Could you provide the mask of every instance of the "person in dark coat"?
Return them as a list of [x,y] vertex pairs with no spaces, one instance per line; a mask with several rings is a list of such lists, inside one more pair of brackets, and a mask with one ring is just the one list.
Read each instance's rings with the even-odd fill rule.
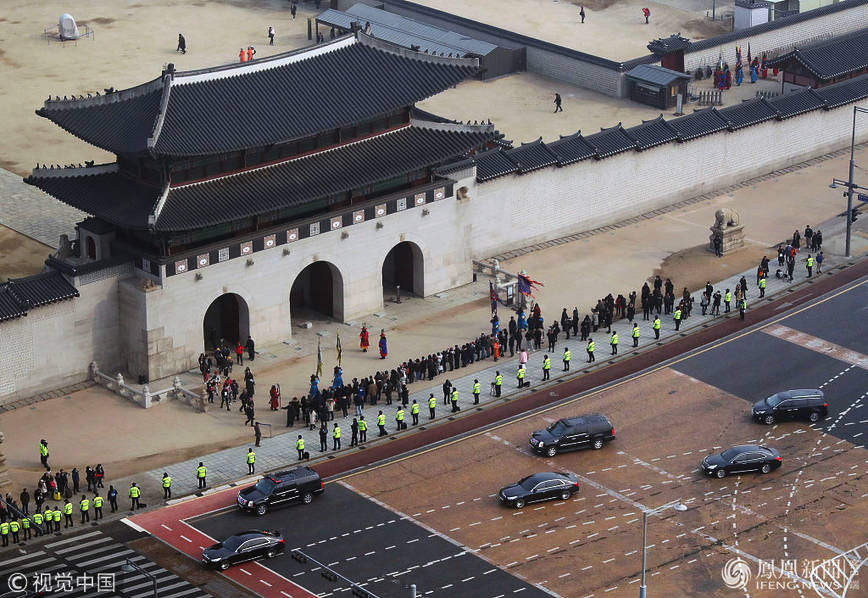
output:
[[249,336],[246,342],[245,347],[248,353],[248,360],[253,361],[255,357],[255,344],[251,336]]
[[186,52],[186,42],[184,37],[180,32],[178,35],[178,44],[176,50],[176,52],[180,52],[183,54],[187,53]]

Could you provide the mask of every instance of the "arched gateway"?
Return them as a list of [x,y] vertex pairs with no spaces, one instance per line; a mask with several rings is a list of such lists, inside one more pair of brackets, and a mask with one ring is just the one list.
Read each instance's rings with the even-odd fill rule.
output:
[[402,295],[415,295],[420,297],[424,296],[424,258],[420,247],[413,242],[403,241],[394,246],[385,257],[382,269],[383,295],[390,295],[395,293],[397,285],[400,285]]
[[323,315],[342,321],[344,312],[343,287],[343,281],[341,273],[334,264],[324,261],[317,261],[304,268],[296,277],[290,290],[290,311],[293,324],[297,324],[307,318]]
[[204,346],[206,350],[212,350],[222,343],[234,345],[237,340],[245,343],[250,333],[249,328],[249,310],[246,301],[239,295],[232,293],[225,293],[214,300],[207,309],[203,321]]

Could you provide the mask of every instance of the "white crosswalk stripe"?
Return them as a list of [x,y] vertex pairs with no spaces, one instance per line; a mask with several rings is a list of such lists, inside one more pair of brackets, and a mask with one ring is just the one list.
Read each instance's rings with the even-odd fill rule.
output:
[[[59,591],[55,588],[51,593],[52,598],[91,598],[98,596],[125,598],[144,598],[152,595],[153,579],[156,579],[158,592],[161,598],[209,598],[210,594],[184,580],[143,556],[127,548],[115,539],[96,530],[47,544],[40,550],[3,560],[0,580],[13,573],[23,573],[33,580],[37,573],[60,574],[72,574],[73,585],[81,574],[88,574],[94,581],[98,573],[115,574],[115,584],[113,589],[86,588],[74,585]],[[133,571],[128,573],[121,570],[128,560],[145,572]]]

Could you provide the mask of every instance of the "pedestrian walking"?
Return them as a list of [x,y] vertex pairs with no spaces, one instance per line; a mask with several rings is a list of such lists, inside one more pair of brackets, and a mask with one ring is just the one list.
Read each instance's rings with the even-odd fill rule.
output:
[[[254,340],[249,335],[245,344],[245,348],[248,353],[248,359],[253,362],[255,358],[255,345]],[[252,397],[253,393],[250,393]]]
[[258,421],[254,423],[255,443],[255,447],[260,447],[262,433],[260,425]]
[[268,29],[269,46],[273,46],[274,44],[275,31],[273,26],[269,26]]
[[[821,273],[821,269],[823,260],[824,259],[823,252],[819,251],[816,256],[815,261],[816,259],[817,273],[819,274]],[[815,237],[816,239],[816,234]]]
[[612,334],[610,340],[611,351],[611,355],[618,355],[618,347],[619,339],[617,331],[612,331]]
[[49,456],[49,451],[47,442],[45,439],[41,439],[39,447],[41,465],[45,467],[46,471],[50,471],[49,462],[48,464]]
[[583,4],[580,8],[580,10],[579,14],[581,21],[581,23],[584,24],[586,16],[586,14]]
[[256,456],[253,448],[249,448],[246,457],[246,461],[248,468],[248,474],[251,475],[255,473],[255,460]]
[[172,480],[168,473],[164,471],[161,481],[162,486],[163,490],[163,499],[171,499],[171,484]]
[[176,51],[186,55],[186,41],[183,35],[180,32],[178,35],[178,42]]
[[131,503],[130,511],[134,511],[139,508],[139,500],[141,495],[141,491],[137,484],[138,483],[133,482],[129,490],[129,495]]
[[554,104],[555,104],[555,108],[554,113],[561,112],[563,111],[562,105],[562,101],[561,97],[559,93],[555,93]]
[[240,342],[240,340],[236,341],[236,345],[234,350],[236,355],[236,363],[239,365],[243,365],[243,355],[244,351],[243,347]]
[[207,487],[206,478],[207,470],[203,462],[199,462],[198,466],[196,470],[196,476],[198,483],[198,489],[203,489]]
[[94,470],[94,479],[95,483],[94,490],[98,487],[99,488],[104,488],[103,482],[105,477],[105,472],[103,466],[98,463]]
[[650,13],[650,9],[647,7],[642,8],[642,13],[645,19],[645,24],[649,24]]
[[111,484],[107,493],[107,497],[109,501],[112,514],[118,510],[117,501],[117,490]]

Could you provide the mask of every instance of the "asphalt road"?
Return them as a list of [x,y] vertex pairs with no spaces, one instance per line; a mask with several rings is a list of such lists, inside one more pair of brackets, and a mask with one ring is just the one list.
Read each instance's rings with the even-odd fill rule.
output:
[[486,598],[520,595],[524,597],[547,596],[545,592],[509,574],[461,548],[455,543],[413,521],[410,517],[386,508],[340,484],[329,484],[324,492],[310,505],[288,506],[259,517],[234,510],[204,517],[190,522],[194,527],[215,538],[222,538],[246,529],[279,529],[287,541],[287,553],[268,561],[268,567],[323,597],[344,591],[346,583],[329,581],[321,575],[321,568],[310,562],[301,564],[290,556],[289,551],[295,548],[382,598],[408,596],[410,579],[416,584],[418,595],[446,595],[452,587],[460,584],[462,595]]

